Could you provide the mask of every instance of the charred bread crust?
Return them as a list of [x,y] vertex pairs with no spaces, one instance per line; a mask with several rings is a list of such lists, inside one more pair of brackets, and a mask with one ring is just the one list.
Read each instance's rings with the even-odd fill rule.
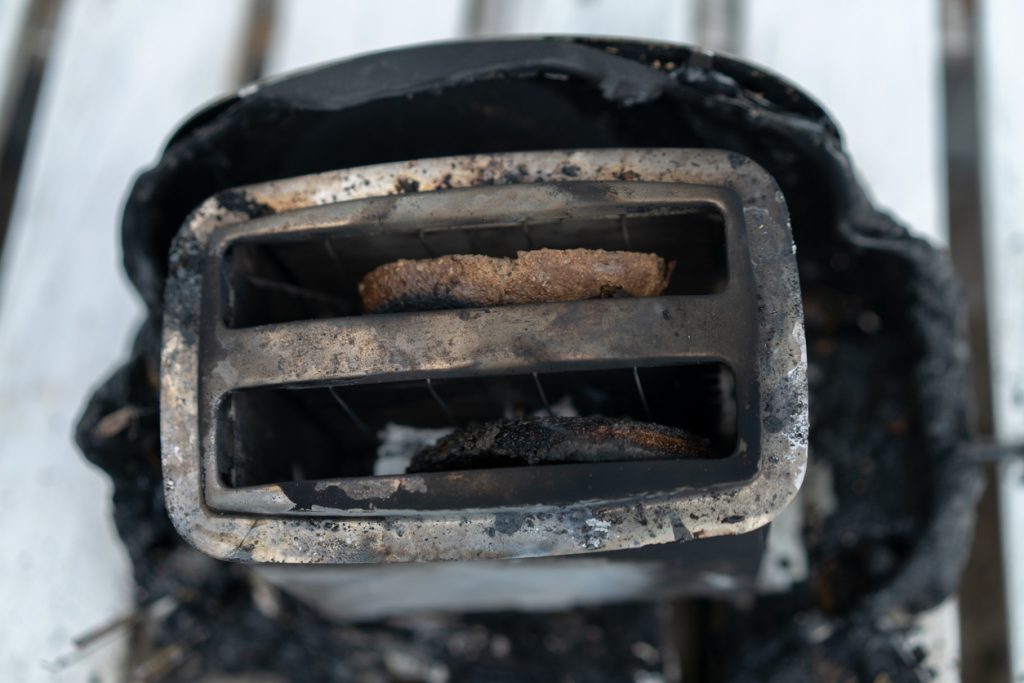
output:
[[365,313],[377,313],[571,301],[620,296],[641,297],[658,296],[666,290],[675,263],[668,263],[656,254],[594,249],[541,249],[517,252],[517,258],[500,258],[477,255],[453,255],[421,260],[400,260],[380,266],[364,276],[359,285],[359,292]]

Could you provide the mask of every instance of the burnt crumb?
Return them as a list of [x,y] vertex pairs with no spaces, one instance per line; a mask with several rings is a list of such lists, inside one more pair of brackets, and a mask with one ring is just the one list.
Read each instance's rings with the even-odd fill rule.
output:
[[728,154],[728,158],[730,165],[734,170],[740,168],[748,163],[749,163],[749,159],[745,156],[741,154],[733,153]]
[[395,188],[397,192],[401,194],[414,193],[419,191],[420,184],[418,180],[400,175],[395,182]]
[[216,198],[218,203],[225,209],[229,211],[242,213],[252,218],[256,218],[269,215],[275,213],[272,207],[262,203],[254,201],[244,190],[232,189],[219,192]]
[[510,535],[516,533],[524,525],[525,519],[523,515],[517,514],[500,513],[495,516],[495,522],[494,527],[498,532],[506,535]]
[[579,173],[579,167],[575,165],[563,165],[561,169],[562,174],[569,177],[577,177]]

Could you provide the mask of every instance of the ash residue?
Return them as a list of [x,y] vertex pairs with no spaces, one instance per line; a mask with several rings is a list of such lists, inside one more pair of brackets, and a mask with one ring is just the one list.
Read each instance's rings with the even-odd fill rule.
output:
[[[564,672],[578,680],[628,680],[636,658],[615,635],[651,625],[650,608],[603,610],[559,617],[498,616],[454,621],[424,641],[421,628],[392,623],[355,628],[329,625],[307,609],[279,596],[276,609],[259,602],[246,570],[205,560],[177,538],[161,506],[156,373],[163,288],[171,239],[191,209],[213,193],[247,183],[384,161],[500,151],[645,146],[723,148],[752,158],[776,178],[789,204],[808,319],[812,465],[830,469],[837,507],[806,530],[812,578],[791,592],[739,608],[706,602],[691,616],[698,637],[686,664],[698,680],[920,680],[916,657],[894,639],[909,614],[933,605],[952,592],[968,550],[979,474],[956,456],[967,435],[962,301],[948,261],[871,207],[852,174],[836,128],[817,104],[786,82],[749,65],[682,47],[613,41],[563,39],[439,45],[365,57],[283,79],[199,114],[173,139],[160,162],[138,180],[126,207],[123,226],[126,269],[150,309],[131,360],[92,399],[77,432],[80,446],[115,482],[115,520],[133,558],[140,601],[175,595],[180,607],[151,629],[150,652],[185,652],[161,677],[188,681],[221,672],[270,672],[295,680],[559,680]],[[416,668],[401,648],[435,653],[446,669]],[[449,637],[477,630],[461,640],[484,644],[470,663]],[[496,632],[508,641],[494,646]]]
[[[251,680],[256,674],[276,676],[269,680],[445,683],[449,681],[546,681],[552,672],[571,671],[573,682],[596,683],[611,680],[659,680],[658,624],[651,606],[626,606],[598,611],[582,611],[549,615],[505,615],[409,617],[368,624],[334,624],[323,619],[315,611],[276,592],[273,588],[246,581],[241,571],[220,569],[220,582],[207,584],[204,590],[221,597],[215,602],[196,600],[183,603],[163,629],[174,631],[187,651],[175,659],[161,658],[157,649],[135,666],[135,671],[153,671],[158,675],[145,680],[223,680],[217,676],[238,676],[238,680]],[[260,609],[253,608],[253,594],[258,595]]]

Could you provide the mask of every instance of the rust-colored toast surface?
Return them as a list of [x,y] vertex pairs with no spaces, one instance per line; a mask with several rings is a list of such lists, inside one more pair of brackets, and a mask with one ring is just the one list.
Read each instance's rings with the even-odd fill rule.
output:
[[457,308],[568,301],[618,296],[646,297],[661,295],[667,287],[673,266],[655,254],[590,249],[518,251],[516,258],[499,258],[476,255],[453,255],[421,260],[400,260],[380,266],[366,275],[359,284],[359,292],[365,312],[370,313]]

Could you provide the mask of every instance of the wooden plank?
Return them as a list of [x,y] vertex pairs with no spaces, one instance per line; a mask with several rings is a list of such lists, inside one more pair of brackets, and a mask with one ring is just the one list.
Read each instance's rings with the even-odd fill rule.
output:
[[842,129],[855,162],[879,206],[892,212],[916,231],[943,245],[947,242],[942,116],[941,3],[930,0],[905,0],[895,3],[885,0],[744,0],[741,55],[782,74],[811,93],[832,113]]
[[12,68],[14,64],[23,26],[28,12],[29,0],[0,0],[0,130],[4,130],[3,119],[9,105],[6,99]]
[[471,28],[472,32],[479,35],[512,34],[565,34],[618,36],[682,42],[695,42],[698,34],[695,0],[633,0],[629,3],[618,0],[562,0],[558,2],[547,0],[480,0],[474,12]]
[[110,485],[105,476],[86,464],[69,437],[87,394],[125,357],[142,309],[121,271],[118,226],[124,195],[133,175],[153,159],[177,121],[208,99],[230,89],[246,2],[183,0],[173,3],[143,3],[126,0],[68,0],[59,22],[15,208],[0,280],[0,536],[6,545],[0,556],[0,603],[9,626],[0,640],[0,669],[5,680],[117,680],[124,642],[100,648],[93,655],[54,676],[46,666],[71,649],[70,639],[129,610],[132,603],[132,580],[127,560],[110,518]]
[[334,60],[353,55],[402,45],[455,38],[463,34],[468,0],[436,0],[429,2],[418,0],[393,0],[389,2],[337,2],[333,0],[305,0],[301,2],[279,3],[267,55],[266,74],[272,75],[317,63]]
[[[1024,104],[1020,69],[1024,61],[1024,46],[1018,34],[1024,23],[1024,4],[1017,0],[982,0],[977,6],[979,110],[981,190],[984,228],[991,378],[993,390],[993,417],[997,440],[1008,443],[1024,442],[1024,261],[1024,223],[1019,215],[1024,197],[1024,132],[1019,123]],[[1018,458],[999,467],[999,492],[1007,606],[1011,680],[1024,681],[1024,537],[1024,461]]]
[[7,4],[0,4],[0,251],[4,244],[30,128],[32,122],[54,30],[62,0],[6,0]]

